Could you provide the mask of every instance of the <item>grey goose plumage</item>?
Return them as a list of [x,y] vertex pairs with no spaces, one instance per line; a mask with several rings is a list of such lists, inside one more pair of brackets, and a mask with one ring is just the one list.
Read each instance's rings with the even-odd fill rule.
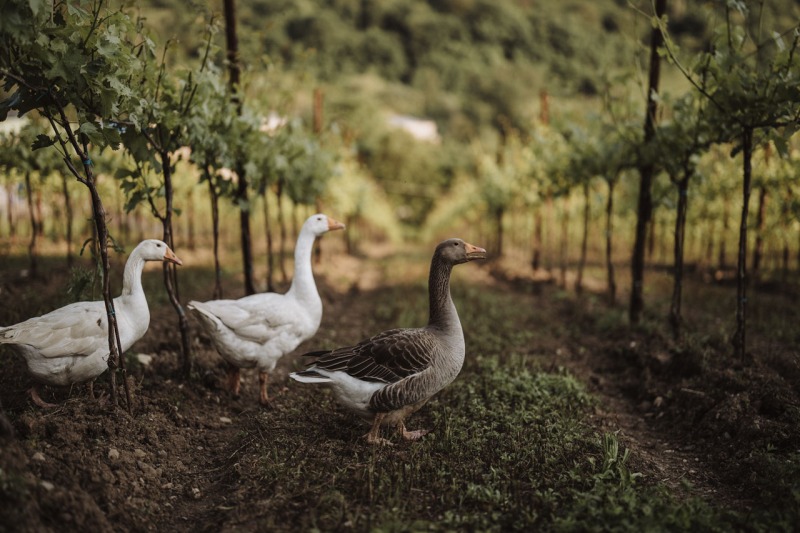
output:
[[425,430],[407,431],[404,422],[406,417],[420,408],[434,395],[454,380],[460,371],[465,357],[465,345],[462,327],[450,293],[450,275],[454,265],[485,257],[485,250],[458,239],[449,239],[438,245],[432,258],[429,279],[429,321],[426,327],[388,330],[348,347],[306,354],[315,359],[308,369],[290,374],[293,379],[306,383],[330,383],[339,402],[362,417],[372,420],[372,428],[366,436],[368,442],[381,444],[389,442],[379,436],[381,425],[397,426],[403,438],[415,440],[426,434]]

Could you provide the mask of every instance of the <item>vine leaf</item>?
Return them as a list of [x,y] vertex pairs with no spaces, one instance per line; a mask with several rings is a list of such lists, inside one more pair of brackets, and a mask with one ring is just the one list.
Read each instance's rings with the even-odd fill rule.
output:
[[31,144],[32,150],[36,150],[54,145],[55,143],[55,138],[52,138],[47,135],[43,134],[38,134],[34,142]]

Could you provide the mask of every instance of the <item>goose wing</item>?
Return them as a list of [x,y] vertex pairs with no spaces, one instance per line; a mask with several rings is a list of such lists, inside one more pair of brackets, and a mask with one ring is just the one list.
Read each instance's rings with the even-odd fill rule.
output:
[[384,332],[363,341],[354,346],[342,348],[322,354],[314,363],[314,367],[330,371],[342,371],[354,377],[367,381],[394,383],[404,378],[418,373],[430,367],[435,345],[435,339],[431,334],[423,329],[392,329]]
[[260,343],[264,343],[281,331],[294,325],[300,317],[300,310],[295,302],[285,298],[277,294],[269,294],[255,295],[237,300],[216,300],[205,302],[191,302],[191,306],[198,311],[215,318],[238,337],[247,340]]
[[46,314],[0,330],[0,342],[30,346],[45,358],[81,355],[90,355],[104,346],[108,347],[108,327],[104,304],[100,302],[78,302],[61,308]]

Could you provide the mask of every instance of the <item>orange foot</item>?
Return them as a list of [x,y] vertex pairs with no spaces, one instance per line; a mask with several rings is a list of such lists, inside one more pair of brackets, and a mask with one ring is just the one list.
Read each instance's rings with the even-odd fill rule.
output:
[[429,430],[423,429],[411,431],[407,431],[403,422],[398,425],[398,429],[404,439],[410,441],[415,441],[420,439],[425,435],[429,433]]
[[430,430],[422,429],[421,430],[407,431],[402,431],[402,435],[405,440],[414,441],[418,440],[430,432],[428,431]]
[[240,395],[240,388],[241,384],[240,375],[240,368],[230,365],[228,369],[228,386],[231,391],[234,398],[238,399]]
[[28,392],[31,396],[32,401],[38,406],[42,408],[55,408],[59,406],[45,401],[40,397],[36,386],[30,388]]

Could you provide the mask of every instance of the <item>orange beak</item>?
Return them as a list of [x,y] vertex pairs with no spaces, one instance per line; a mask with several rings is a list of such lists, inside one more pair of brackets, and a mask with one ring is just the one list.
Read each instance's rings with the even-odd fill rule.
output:
[[473,245],[465,242],[466,256],[468,260],[481,259],[486,258],[486,250],[482,248]]
[[182,262],[175,254],[170,248],[167,248],[163,260],[169,262],[179,265],[182,265]]
[[342,223],[332,218],[328,217],[328,230],[330,231],[342,229],[343,230],[346,226]]

